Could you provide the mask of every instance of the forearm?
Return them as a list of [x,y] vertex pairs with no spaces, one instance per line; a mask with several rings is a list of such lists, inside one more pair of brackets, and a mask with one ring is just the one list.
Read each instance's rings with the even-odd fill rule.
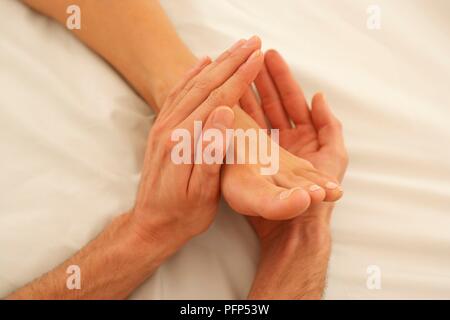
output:
[[307,219],[285,231],[282,237],[275,240],[267,239],[261,246],[260,261],[254,281],[248,297],[250,299],[321,299],[325,290],[328,265],[331,249],[331,237],[327,215],[331,214],[332,204],[323,204],[309,210],[306,214],[310,214],[311,210],[324,219]]
[[[136,0],[132,1],[110,0],[61,0],[57,1],[37,0],[24,0],[29,6],[65,25],[67,17],[66,8],[73,3],[81,8],[81,29],[73,31],[78,38],[112,65],[150,105],[156,111],[160,110],[170,90],[179,80],[186,71],[195,63],[197,59],[182,41],[158,1],[154,0]],[[242,128],[259,127],[243,110],[238,110],[236,114],[236,127]]]
[[81,13],[81,30],[72,30],[80,40],[110,63],[156,111],[161,106],[169,89],[175,84],[182,75],[196,60],[192,53],[182,42],[157,0],[135,0],[131,1],[115,0],[23,0],[29,6],[65,25],[68,16],[66,12],[68,5],[79,5]]
[[[124,299],[151,274],[174,249],[169,247],[168,241],[163,241],[152,243],[142,240],[132,229],[128,214],[124,214],[115,219],[100,235],[72,257],[53,270],[13,293],[7,299]],[[66,272],[71,265],[78,266],[80,271],[80,289],[69,289],[67,282],[70,275]]]

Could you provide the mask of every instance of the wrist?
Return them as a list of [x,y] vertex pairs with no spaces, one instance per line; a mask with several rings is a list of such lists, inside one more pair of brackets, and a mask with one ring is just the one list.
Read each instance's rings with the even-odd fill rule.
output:
[[159,228],[155,223],[154,227],[149,227],[147,225],[144,231],[143,226],[136,221],[133,213],[129,212],[121,215],[113,221],[112,225],[117,224],[115,235],[116,234],[119,240],[122,251],[128,252],[132,251],[136,257],[139,257],[139,262],[145,269],[152,270],[156,268],[164,262],[169,257],[185,244],[186,240],[177,238],[165,231],[164,227]]

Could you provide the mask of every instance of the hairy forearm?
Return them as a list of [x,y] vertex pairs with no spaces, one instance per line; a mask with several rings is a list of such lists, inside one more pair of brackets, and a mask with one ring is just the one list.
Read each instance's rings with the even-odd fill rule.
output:
[[283,236],[275,240],[267,239],[262,242],[259,266],[251,289],[248,298],[253,299],[321,299],[325,290],[328,265],[331,249],[331,238],[327,216],[331,213],[332,205],[328,204],[323,204],[310,209],[305,215],[311,214],[314,209],[314,217],[319,215],[320,219],[307,219],[283,231]]
[[81,29],[73,30],[74,34],[83,42],[112,65],[150,105],[156,112],[163,103],[166,93],[196,59],[190,51],[183,43],[157,0],[135,0],[131,1],[115,0],[24,0],[24,2],[37,11],[54,19],[65,25],[68,15],[66,11],[68,6],[75,5],[80,6],[81,16]]
[[[8,296],[7,299],[121,299],[125,298],[150,275],[164,260],[167,256],[175,251],[173,248],[168,248],[169,242],[163,241],[152,243],[143,240],[135,233],[129,220],[129,214],[124,214],[115,219],[100,235],[72,257],[51,271]],[[67,273],[68,267],[74,265],[80,268],[80,289],[71,288],[67,284],[68,279],[71,275]]]

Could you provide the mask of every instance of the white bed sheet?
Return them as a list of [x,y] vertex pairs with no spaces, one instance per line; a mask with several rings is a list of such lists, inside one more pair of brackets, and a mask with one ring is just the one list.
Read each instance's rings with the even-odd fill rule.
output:
[[[346,195],[336,208],[333,220],[333,246],[326,298],[450,298],[450,97],[450,2],[443,0],[377,0],[382,10],[381,30],[370,30],[366,28],[367,10],[371,0],[288,0],[282,1],[240,0],[167,0],[162,2],[183,38],[196,54],[217,54],[238,38],[258,34],[263,39],[265,48],[275,47],[285,55],[309,98],[316,91],[323,91],[344,124],[351,162],[345,182]],[[68,258],[97,234],[111,218],[132,205],[137,186],[146,137],[153,117],[143,102],[111,68],[57,24],[33,12],[15,0],[0,0],[0,162],[3,173],[0,177],[0,296],[4,296]],[[246,298],[259,257],[257,241],[246,221],[222,203],[217,221],[207,233],[195,239],[166,263],[132,295],[134,299],[204,298],[209,299]],[[382,289],[368,290],[366,267],[375,264],[381,269]]]

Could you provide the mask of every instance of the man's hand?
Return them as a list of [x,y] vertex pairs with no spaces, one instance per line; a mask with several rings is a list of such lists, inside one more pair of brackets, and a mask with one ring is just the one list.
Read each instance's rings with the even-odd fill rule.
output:
[[[132,217],[137,231],[144,239],[174,242],[176,248],[194,236],[206,230],[214,220],[220,195],[220,172],[221,164],[206,164],[204,158],[201,164],[175,164],[170,158],[176,144],[171,138],[176,130],[185,130],[193,140],[191,144],[192,162],[197,155],[193,153],[200,137],[195,137],[194,121],[201,121],[204,135],[209,128],[220,131],[225,142],[225,130],[234,126],[234,112],[228,107],[236,104],[251,82],[255,79],[263,64],[263,57],[258,49],[242,54],[242,50],[234,54],[239,49],[234,46],[211,63],[210,58],[201,59],[196,65],[169,95],[149,135],[147,153],[145,157],[141,183]],[[224,142],[224,149],[215,152],[221,152],[222,158],[226,155],[226,147]]]
[[[188,149],[194,156],[194,146],[198,146],[201,152],[206,145],[198,145],[199,137],[194,136],[194,121],[201,121],[204,135],[208,129],[214,129],[225,136],[225,130],[234,126],[234,112],[227,106],[236,104],[249,85],[253,81],[263,65],[263,57],[259,50],[236,56],[230,49],[213,62],[208,58],[201,59],[185,76],[170,94],[149,135],[141,181],[135,205],[132,211],[118,217],[95,239],[71,258],[50,272],[10,295],[8,299],[124,299],[139,285],[168,257],[175,252],[191,238],[206,230],[214,219],[220,194],[220,173],[221,163],[207,163],[195,164],[193,156],[190,163],[175,164],[171,156],[175,143],[172,139],[174,132],[188,133],[190,145]],[[81,271],[81,288],[77,290],[70,290],[66,287],[67,267],[77,265]],[[227,147],[224,143],[222,146],[214,145],[214,153],[225,156]],[[212,84],[211,79],[217,80],[214,87],[204,87],[205,83]]]
[[[348,158],[343,138],[341,124],[331,112],[322,94],[315,94],[310,109],[300,88],[296,83],[282,57],[276,51],[270,51],[265,54],[265,65],[255,81],[261,101],[261,106],[248,91],[241,101],[243,108],[263,127],[267,127],[266,117],[271,127],[280,129],[280,145],[292,153],[309,161],[318,169],[341,181],[347,166]],[[253,217],[249,219],[261,242],[261,259],[259,268],[249,298],[284,298],[288,299],[299,298],[320,298],[323,292],[330,249],[330,236],[329,223],[333,204],[323,203],[312,207],[303,214],[291,220],[285,221],[272,221]]]

